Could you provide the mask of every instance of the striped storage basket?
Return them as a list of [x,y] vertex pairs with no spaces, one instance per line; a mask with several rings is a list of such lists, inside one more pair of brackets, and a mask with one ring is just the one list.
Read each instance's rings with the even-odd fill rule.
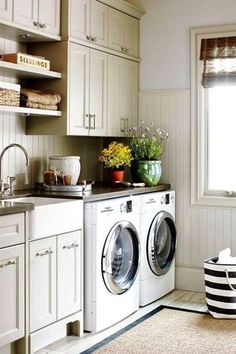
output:
[[206,300],[209,312],[213,317],[217,318],[221,318],[236,319],[236,265],[230,264],[217,264],[218,257],[214,257],[204,261],[205,284],[206,294]]

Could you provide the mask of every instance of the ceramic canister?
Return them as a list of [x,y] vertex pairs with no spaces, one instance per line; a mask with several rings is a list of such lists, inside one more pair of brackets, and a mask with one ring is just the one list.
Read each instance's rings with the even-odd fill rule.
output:
[[71,183],[72,185],[76,185],[78,181],[80,173],[81,168],[80,161],[80,156],[49,156],[49,169],[56,168],[56,170],[60,171],[61,174],[71,176]]

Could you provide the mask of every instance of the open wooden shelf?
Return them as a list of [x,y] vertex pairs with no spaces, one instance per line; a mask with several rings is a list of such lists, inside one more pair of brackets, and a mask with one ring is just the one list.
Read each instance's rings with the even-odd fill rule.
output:
[[27,116],[53,116],[58,117],[62,115],[61,111],[48,110],[42,109],[37,109],[21,107],[7,106],[0,106],[0,112],[18,113]]
[[32,67],[22,64],[16,64],[4,61],[0,61],[0,72],[11,77],[13,74],[15,78],[23,79],[27,79],[31,78],[33,79],[37,78],[52,79],[60,79],[62,76],[62,74],[58,72],[41,69],[36,67]]

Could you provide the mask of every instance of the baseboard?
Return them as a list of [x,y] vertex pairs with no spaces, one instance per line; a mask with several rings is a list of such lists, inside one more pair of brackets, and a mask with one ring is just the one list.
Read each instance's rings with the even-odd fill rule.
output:
[[193,267],[189,266],[180,266],[176,265],[176,288],[178,289],[192,291],[203,292],[205,291],[204,284],[204,269],[202,268]]

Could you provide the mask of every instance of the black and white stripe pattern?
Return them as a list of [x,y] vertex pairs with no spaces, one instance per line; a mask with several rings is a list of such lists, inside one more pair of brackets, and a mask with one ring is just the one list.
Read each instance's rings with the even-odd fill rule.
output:
[[[236,319],[236,265],[220,264],[216,263],[219,258],[215,257],[204,261],[205,284],[206,294],[206,300],[209,311],[213,317],[218,318],[223,318]],[[226,278],[228,273],[228,279]]]

